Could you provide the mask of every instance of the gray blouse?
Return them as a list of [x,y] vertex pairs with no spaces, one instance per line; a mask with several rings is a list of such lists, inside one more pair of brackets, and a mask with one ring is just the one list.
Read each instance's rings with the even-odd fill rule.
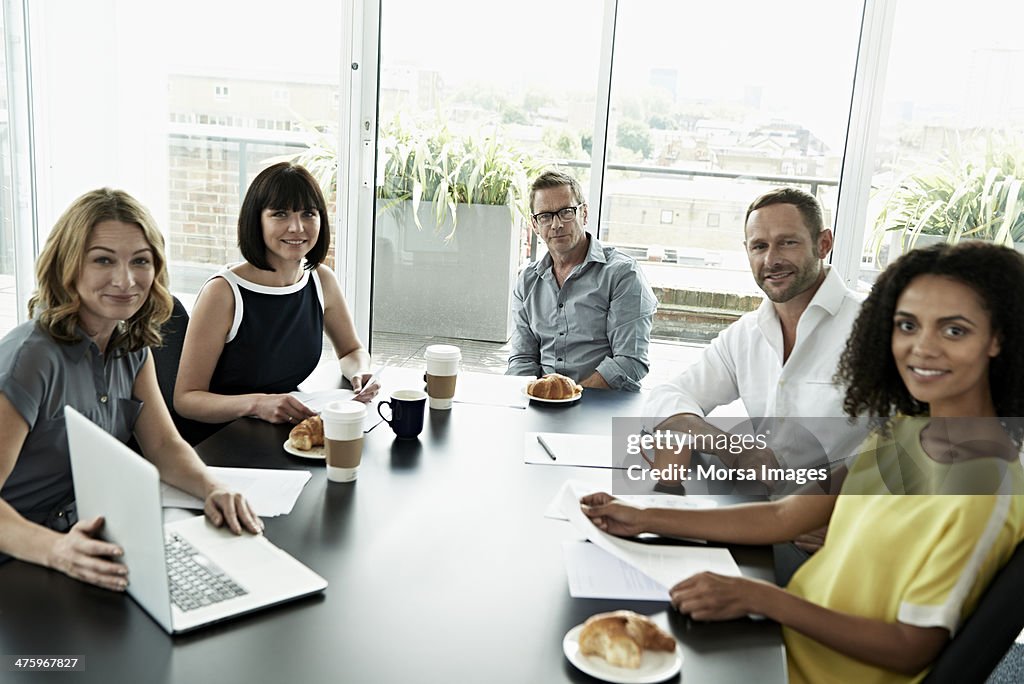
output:
[[0,490],[0,496],[24,517],[42,524],[54,509],[73,500],[74,494],[64,414],[64,405],[70,405],[122,441],[128,442],[143,403],[132,398],[135,380],[147,357],[148,348],[133,352],[114,351],[105,357],[92,340],[79,330],[82,340],[72,344],[61,344],[32,320],[17,327],[0,341],[0,390],[29,425],[30,430],[23,444],[12,472]]

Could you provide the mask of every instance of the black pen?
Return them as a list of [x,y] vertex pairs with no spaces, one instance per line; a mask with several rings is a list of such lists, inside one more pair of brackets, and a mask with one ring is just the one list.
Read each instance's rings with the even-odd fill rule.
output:
[[537,435],[537,440],[547,454],[553,461],[557,460],[555,455],[550,448],[543,439],[541,435]]

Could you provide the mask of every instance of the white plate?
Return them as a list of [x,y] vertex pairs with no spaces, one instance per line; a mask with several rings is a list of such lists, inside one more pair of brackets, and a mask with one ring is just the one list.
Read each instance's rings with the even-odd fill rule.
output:
[[556,404],[569,403],[577,401],[582,397],[582,390],[572,397],[564,399],[550,399],[537,397],[529,394],[526,387],[524,387],[521,392],[527,396],[529,400],[543,403]]
[[563,638],[563,650],[568,660],[579,669],[590,676],[609,682],[620,684],[653,684],[671,678],[681,670],[682,656],[678,642],[674,653],[646,650],[642,654],[640,667],[636,669],[625,668],[614,666],[598,656],[585,656],[580,653],[578,638],[584,624],[580,624],[572,628]]
[[300,450],[295,448],[291,445],[289,440],[286,440],[283,445],[284,450],[290,454],[302,458],[321,460],[326,460],[325,446],[314,447],[313,449],[306,451]]

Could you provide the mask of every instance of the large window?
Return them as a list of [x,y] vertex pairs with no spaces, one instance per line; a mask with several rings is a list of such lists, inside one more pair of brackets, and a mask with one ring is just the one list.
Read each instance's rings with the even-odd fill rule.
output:
[[[578,171],[589,191],[596,114],[607,111],[605,168],[599,220],[593,215],[589,229],[638,259],[663,298],[655,335],[702,340],[716,333],[721,324],[688,323],[702,314],[691,310],[677,316],[675,304],[699,301],[689,294],[712,291],[728,295],[758,295],[742,247],[744,209],[755,196],[777,185],[798,185],[819,196],[832,223],[848,125],[863,2],[850,0],[823,7],[809,0],[788,0],[768,6],[735,0],[723,3],[619,2],[614,33],[610,102],[599,102],[602,61],[602,5],[563,3],[535,9],[520,7],[494,31],[490,15],[474,3],[452,1],[428,6],[397,0],[382,0],[379,106],[381,133],[378,156],[373,325],[376,340],[396,333],[506,340],[509,287],[517,267],[509,268],[507,229],[476,224],[478,214],[465,210],[467,220],[434,226],[395,205],[398,198],[427,200],[465,180],[453,177],[413,191],[416,175],[476,167],[458,153],[474,136],[493,135],[506,147],[526,151],[537,165],[555,163]],[[514,257],[539,258],[542,253],[524,225],[512,227],[522,236]],[[424,36],[454,31],[461,39],[421,50]],[[732,306],[753,307],[758,297],[731,296]],[[525,36],[539,35],[539,49],[523,49]]]
[[[196,293],[208,277],[221,266],[242,260],[237,247],[237,217],[244,193],[253,178],[271,163],[306,152],[319,138],[316,132],[338,119],[338,33],[341,22],[340,3],[323,0],[302,0],[284,5],[267,0],[256,2],[207,2],[184,0],[169,14],[171,34],[190,37],[169,47],[167,77],[168,220],[174,289],[187,295]],[[324,188],[333,204],[333,185]]]
[[102,185],[120,186],[135,195],[152,210],[167,237],[173,291],[188,301],[209,276],[225,264],[241,260],[236,244],[236,221],[241,199],[251,179],[271,162],[306,151],[318,127],[337,119],[339,4],[325,0],[303,0],[283,6],[266,0],[212,3],[189,0],[160,5],[119,2],[99,4],[57,0],[32,4],[34,72],[37,99],[36,130],[41,132],[36,154],[41,161],[40,233],[43,238],[56,217],[79,194]]
[[18,323],[18,304],[15,263],[15,231],[13,169],[13,152],[11,122],[11,101],[8,74],[9,69],[8,50],[11,46],[8,39],[8,21],[4,8],[0,5],[0,338]]
[[379,124],[373,311],[374,348],[408,356],[431,337],[447,337],[503,343],[511,333],[510,289],[525,258],[536,258],[537,241],[531,240],[524,191],[527,178],[540,166],[557,163],[575,171],[585,186],[588,181],[600,58],[601,16],[587,0],[555,3],[531,1],[504,8],[499,14],[487,3],[452,0],[425,3],[412,0],[383,0],[380,28]]
[[[806,0],[755,3],[738,0],[678,3],[668,0],[656,2],[620,1],[613,66],[608,165],[604,186],[600,236],[642,260],[649,280],[667,299],[687,301],[686,292],[701,291],[761,295],[750,274],[742,242],[745,209],[756,196],[779,185],[794,185],[814,193],[824,205],[829,225],[835,212],[860,28],[862,0],[823,3]],[[703,332],[656,325],[655,333],[699,337]]]
[[865,252],[860,276],[862,287],[868,287],[881,267],[912,244],[977,237],[1024,242],[1024,93],[1018,83],[1024,68],[1024,47],[1018,30],[1024,20],[1024,5],[996,0],[980,0],[967,7],[952,1],[901,0],[897,6],[872,184],[873,192],[865,235]]
[[[737,313],[759,299],[742,251],[743,210],[753,197],[774,185],[797,185],[815,193],[844,232],[834,259],[845,277],[870,282],[878,268],[921,233],[981,235],[1024,237],[1020,169],[1024,164],[1024,97],[1013,79],[1024,67],[1024,53],[1015,34],[1024,10],[998,0],[981,0],[966,14],[950,1],[899,0],[892,25],[894,0],[673,2],[658,0],[530,2],[501,8],[468,0],[352,0],[298,0],[285,8],[269,0],[157,3],[10,0],[3,5],[27,10],[29,90],[0,85],[0,327],[11,327],[28,289],[19,246],[40,244],[60,212],[80,193],[104,185],[125,188],[151,208],[168,236],[173,290],[187,301],[214,271],[237,258],[235,227],[241,197],[252,178],[274,160],[298,155],[315,169],[351,232],[335,243],[347,293],[376,354],[392,343],[406,345],[394,355],[410,356],[426,339],[447,336],[499,345],[508,333],[508,290],[522,266],[542,253],[524,218],[525,179],[540,166],[558,164],[578,174],[594,208],[590,225],[601,237],[638,258],[662,299],[655,334],[706,340],[716,329],[690,323],[704,308]],[[13,163],[9,111],[31,112],[31,165]],[[927,188],[942,173],[953,179],[941,211]],[[959,202],[982,217],[980,229],[953,211]],[[858,172],[873,166],[871,203]],[[13,28],[5,23],[0,58],[7,58]],[[874,114],[880,110],[882,125],[873,148]]]

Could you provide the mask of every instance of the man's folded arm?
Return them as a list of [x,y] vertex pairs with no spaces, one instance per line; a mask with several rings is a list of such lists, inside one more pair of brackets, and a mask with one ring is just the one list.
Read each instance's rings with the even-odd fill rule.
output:
[[641,381],[649,372],[649,348],[653,317],[657,309],[657,301],[639,266],[634,263],[616,281],[609,306],[607,322],[607,335],[611,353],[596,368],[611,388],[630,391],[639,391]]
[[611,389],[639,392],[641,386],[640,382],[648,373],[648,365],[637,359],[624,356],[605,357],[595,371],[600,374]]

